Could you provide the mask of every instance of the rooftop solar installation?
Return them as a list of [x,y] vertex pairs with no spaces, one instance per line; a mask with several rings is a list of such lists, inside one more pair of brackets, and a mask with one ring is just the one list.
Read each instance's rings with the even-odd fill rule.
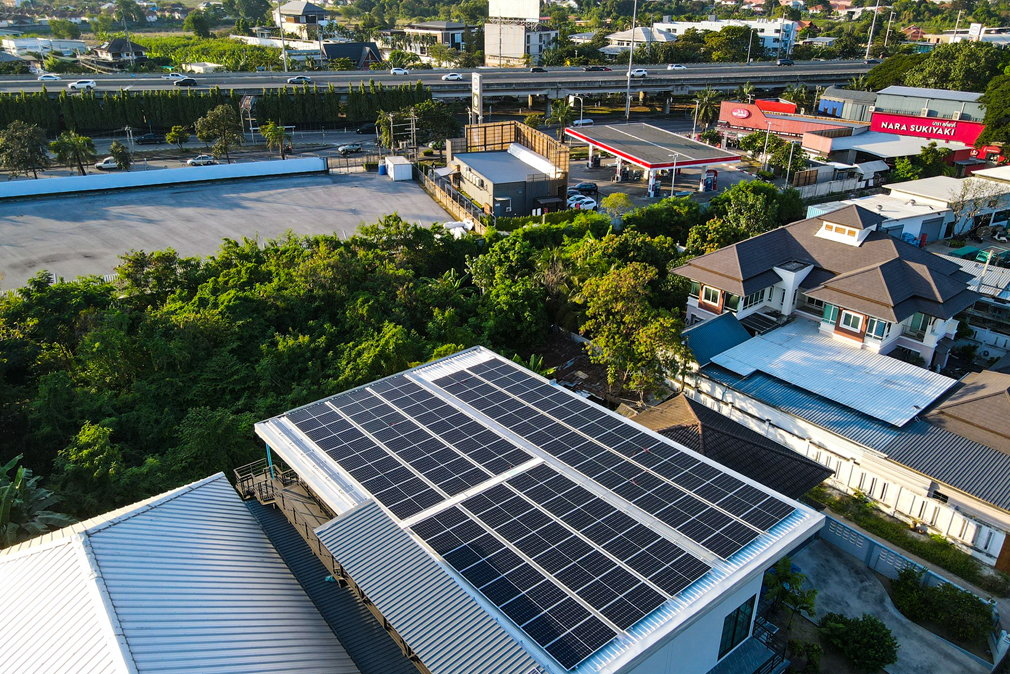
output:
[[686,166],[697,166],[740,161],[741,154],[729,152],[646,123],[631,123],[590,127],[566,128],[565,134],[598,149],[648,169],[665,169]]
[[693,586],[792,514],[795,507],[783,497],[733,476],[706,459],[546,381],[512,363],[479,348],[297,409],[283,417],[338,467],[447,566],[566,670],[571,670],[670,602],[682,602]]

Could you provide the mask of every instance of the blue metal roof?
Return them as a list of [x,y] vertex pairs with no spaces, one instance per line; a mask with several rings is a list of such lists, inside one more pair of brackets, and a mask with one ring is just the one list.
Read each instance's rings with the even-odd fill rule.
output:
[[751,336],[732,313],[724,313],[717,317],[694,325],[686,329],[682,333],[700,367],[709,363],[713,357],[748,340]]

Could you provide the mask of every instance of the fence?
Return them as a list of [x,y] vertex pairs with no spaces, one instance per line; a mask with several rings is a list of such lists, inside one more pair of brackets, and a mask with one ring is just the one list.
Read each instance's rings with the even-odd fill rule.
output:
[[[826,514],[826,523],[819,535],[824,541],[859,559],[869,568],[893,580],[897,579],[900,571],[908,567],[923,571],[923,583],[928,586],[937,586],[948,584],[965,591],[964,588],[939,575],[849,526]],[[998,610],[993,606],[995,630],[989,636],[989,645],[995,662],[999,662],[1010,649],[1010,638],[1005,630],[1000,629]]]
[[845,192],[864,188],[871,185],[869,181],[853,178],[843,180],[838,180],[798,187],[801,198],[806,199],[814,198],[836,193]]
[[558,179],[563,185],[567,185],[570,166],[570,148],[546,134],[513,120],[508,121],[470,125],[465,127],[465,150],[453,145],[452,152],[472,152],[506,151],[512,143],[521,145],[546,158],[560,172]]
[[340,173],[344,174],[353,173],[364,172],[368,170],[369,165],[374,165],[377,167],[384,159],[383,155],[379,153],[368,153],[366,154],[356,154],[345,156],[326,157],[326,168],[331,173]]
[[493,215],[486,215],[483,210],[455,188],[447,178],[426,173],[422,166],[414,164],[414,177],[421,185],[426,192],[453,217],[461,221],[473,221],[476,233],[484,233],[485,229],[484,223],[486,218],[493,226],[495,219]]

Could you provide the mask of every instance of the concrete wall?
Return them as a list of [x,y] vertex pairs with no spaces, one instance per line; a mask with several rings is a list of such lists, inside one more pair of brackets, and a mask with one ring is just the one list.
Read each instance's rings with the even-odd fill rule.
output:
[[303,173],[322,172],[326,170],[325,158],[311,157],[281,161],[266,161],[235,164],[227,164],[144,171],[98,173],[82,176],[33,180],[19,180],[0,183],[0,199],[78,193],[128,188],[134,188],[242,178],[277,176]]

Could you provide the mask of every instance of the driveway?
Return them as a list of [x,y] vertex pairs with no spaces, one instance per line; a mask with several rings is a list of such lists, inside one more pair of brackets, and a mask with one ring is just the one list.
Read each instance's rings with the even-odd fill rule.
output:
[[793,557],[793,562],[807,578],[810,585],[818,590],[816,606],[818,616],[833,612],[853,617],[869,613],[881,619],[893,632],[899,643],[899,661],[886,669],[891,674],[987,674],[991,669],[934,634],[908,620],[896,609],[886,591],[872,571],[854,557],[822,541],[818,540]]

